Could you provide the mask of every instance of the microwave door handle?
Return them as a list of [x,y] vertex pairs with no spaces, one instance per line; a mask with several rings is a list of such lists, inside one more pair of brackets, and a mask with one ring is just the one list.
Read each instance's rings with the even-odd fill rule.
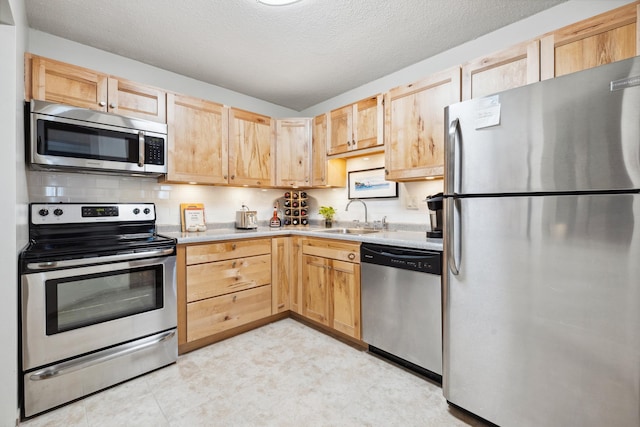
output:
[[142,168],[144,167],[145,159],[145,136],[143,131],[138,132],[139,140],[139,153],[138,166]]

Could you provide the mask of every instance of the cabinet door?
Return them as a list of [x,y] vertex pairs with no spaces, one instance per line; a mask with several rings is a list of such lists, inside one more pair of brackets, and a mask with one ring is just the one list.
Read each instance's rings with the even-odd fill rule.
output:
[[327,159],[327,149],[328,137],[327,128],[328,114],[325,113],[314,118],[313,123],[312,150],[312,178],[311,185],[314,187],[342,187],[346,186],[346,160],[342,158]]
[[378,146],[383,146],[383,125],[384,121],[383,98],[382,94],[360,101],[355,104],[354,134],[355,144],[351,145],[351,149],[361,149],[370,148]]
[[229,115],[229,183],[237,185],[267,186],[272,185],[272,176],[273,166],[272,147],[275,134],[275,125],[273,120],[269,117],[249,112],[231,108]]
[[176,94],[168,94],[168,169],[167,180],[178,182],[192,182],[208,184],[226,184],[228,173],[228,154],[227,150],[228,132],[227,108],[222,105],[198,99]]
[[442,176],[444,171],[444,108],[450,104],[460,101],[460,68],[458,67],[436,74],[416,83],[392,89],[385,96],[385,167],[386,179],[401,181],[421,180],[427,177]]
[[271,256],[272,264],[271,271],[272,277],[271,281],[272,285],[272,314],[279,313],[290,309],[290,293],[293,289],[292,248],[292,237],[272,238],[272,252]]
[[467,100],[526,85],[540,80],[539,53],[539,43],[537,40],[520,44],[499,52],[468,62],[462,66],[462,99]]
[[345,153],[349,151],[355,142],[353,131],[353,106],[349,105],[332,111],[329,114],[329,124],[328,128],[329,136],[329,145],[326,154],[331,155]]
[[36,56],[31,58],[31,85],[30,92],[33,99],[42,100],[101,111],[107,111],[107,89],[108,79],[107,75],[84,68]]
[[302,288],[303,292],[302,299],[303,309],[302,315],[323,324],[329,326],[329,286],[327,270],[328,268],[328,260],[324,258],[306,255],[303,255],[302,270]]
[[305,118],[299,118],[297,119],[281,119],[277,120],[276,129],[276,186],[310,186],[310,175],[311,163],[310,159],[311,139],[311,119]]
[[543,36],[541,40],[541,78],[546,79],[560,76],[617,61],[633,57],[640,54],[640,33],[637,23],[638,10],[640,9],[638,2],[630,4],[573,24]]
[[331,306],[332,310],[332,327],[336,330],[360,340],[361,334],[361,319],[360,278],[360,265],[358,264],[334,260],[331,263],[329,271],[330,275],[332,302]]
[[108,82],[108,111],[118,114],[149,120],[166,123],[166,92],[162,90],[149,86],[142,85],[137,83],[122,79],[109,77]]
[[290,309],[297,313],[302,314],[302,249],[301,238],[296,236],[291,236],[291,261],[290,265],[291,269],[290,294]]

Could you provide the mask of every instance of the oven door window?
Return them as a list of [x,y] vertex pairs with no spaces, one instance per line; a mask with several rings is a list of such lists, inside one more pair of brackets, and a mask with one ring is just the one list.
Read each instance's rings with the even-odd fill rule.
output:
[[137,163],[139,156],[139,135],[111,130],[85,127],[80,125],[44,120],[38,120],[38,146],[37,150],[39,154],[66,157],[107,161],[116,161],[130,163]]
[[150,266],[102,273],[47,280],[45,285],[46,293],[46,334],[50,335],[145,312],[163,308],[163,265]]

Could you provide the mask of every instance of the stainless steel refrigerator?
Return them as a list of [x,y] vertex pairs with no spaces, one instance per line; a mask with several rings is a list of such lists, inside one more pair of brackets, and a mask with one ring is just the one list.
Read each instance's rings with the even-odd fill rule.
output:
[[444,115],[448,125],[445,176],[445,236],[443,388],[447,401],[501,426],[625,426],[640,427],[640,57],[627,60],[449,106]]

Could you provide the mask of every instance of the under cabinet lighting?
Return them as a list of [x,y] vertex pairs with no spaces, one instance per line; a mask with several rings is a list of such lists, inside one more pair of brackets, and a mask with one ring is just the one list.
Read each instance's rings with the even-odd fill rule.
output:
[[260,3],[271,6],[283,6],[295,3],[301,0],[257,0],[259,4]]

